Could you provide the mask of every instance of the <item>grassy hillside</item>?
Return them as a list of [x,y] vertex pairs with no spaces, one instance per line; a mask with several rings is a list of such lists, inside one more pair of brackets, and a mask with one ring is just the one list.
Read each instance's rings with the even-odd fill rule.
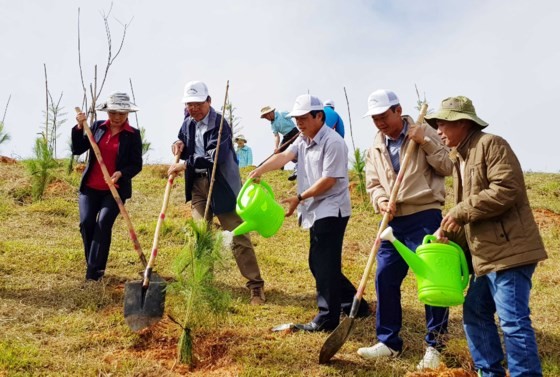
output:
[[[328,365],[318,365],[318,353],[328,334],[272,333],[271,326],[287,322],[307,322],[315,315],[314,282],[307,266],[308,233],[298,228],[295,217],[287,219],[278,234],[268,239],[251,234],[266,285],[267,304],[259,308],[248,305],[249,294],[232,257],[228,256],[224,265],[217,270],[218,284],[232,295],[232,305],[225,317],[215,320],[209,319],[194,333],[197,364],[192,371],[176,362],[176,346],[181,329],[166,317],[157,325],[138,334],[130,331],[124,322],[122,314],[124,283],[138,278],[141,265],[129,239],[125,222],[120,217],[114,225],[113,241],[106,277],[101,284],[84,284],[84,254],[78,227],[77,188],[79,173],[66,174],[63,167],[59,168],[42,201],[33,203],[30,198],[30,180],[22,164],[0,164],[0,376],[174,376],[187,374],[205,376],[402,376],[412,371],[423,354],[424,311],[416,296],[416,283],[412,273],[407,277],[403,289],[404,325],[402,333],[406,348],[400,358],[373,363],[362,360],[356,353],[357,348],[374,343],[374,318],[362,319],[344,346]],[[556,318],[560,312],[560,275],[558,271],[560,232],[560,175],[531,173],[526,176],[530,197],[550,258],[539,266],[535,275],[531,307],[546,376],[560,376],[560,325]],[[166,182],[166,166],[147,166],[133,182],[133,197],[126,205],[145,253],[149,252]],[[357,285],[361,277],[380,219],[367,204],[353,192],[353,212],[346,235],[343,260],[345,274]],[[179,178],[173,190],[164,231],[160,240],[157,271],[166,278],[172,278],[170,263],[185,244],[184,225],[191,211],[184,201],[184,180]],[[443,356],[449,368],[465,368],[467,376],[471,364],[461,326],[461,309],[454,306],[451,310],[449,346]],[[294,183],[287,181],[288,172],[279,171],[265,176],[279,199],[294,193]],[[185,304],[177,296],[167,295],[166,312],[180,313]],[[370,276],[366,298],[375,303],[373,280]]]

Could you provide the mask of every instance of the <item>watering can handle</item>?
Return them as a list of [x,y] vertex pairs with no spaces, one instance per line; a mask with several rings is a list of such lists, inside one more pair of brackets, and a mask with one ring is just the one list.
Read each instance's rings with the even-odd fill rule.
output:
[[[465,289],[468,284],[469,278],[469,273],[468,266],[464,252],[460,246],[452,241],[448,241],[448,244],[452,246],[457,250],[459,254],[462,276],[461,280],[462,288]],[[423,240],[423,244],[430,243],[439,239],[435,236],[430,234],[425,236]]]
[[272,190],[272,189],[269,184],[261,180],[259,183],[267,190],[272,198],[273,200],[274,198],[274,194]]
[[458,251],[460,256],[462,275],[462,287],[464,290],[467,286],[469,281],[469,276],[470,276],[467,262],[465,254],[461,247],[457,244],[451,241],[450,240],[450,244],[455,247]]
[[[274,194],[271,187],[267,183],[262,180],[258,182],[254,181],[256,180],[252,178],[249,178],[242,187],[239,194],[238,193],[238,198],[240,198],[241,197],[243,192],[253,183],[255,184],[259,184],[266,189],[272,198],[273,200],[274,198]],[[244,207],[240,200],[238,199],[237,203],[239,207],[243,209]]]
[[240,199],[245,191],[254,180],[255,179],[250,178],[244,183],[238,195],[237,200],[237,206],[240,208],[244,209],[243,203],[242,203]]

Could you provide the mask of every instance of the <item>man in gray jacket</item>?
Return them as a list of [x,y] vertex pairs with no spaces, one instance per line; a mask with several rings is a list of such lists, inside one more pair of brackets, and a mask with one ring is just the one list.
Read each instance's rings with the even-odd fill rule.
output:
[[503,138],[481,131],[489,125],[477,116],[471,100],[462,96],[443,99],[439,112],[426,116],[426,121],[436,130],[446,145],[453,148],[450,155],[454,164],[454,188],[456,205],[443,217],[439,237],[444,240],[448,237],[457,241],[453,235],[463,230],[472,256],[474,272],[463,307],[464,328],[474,364],[481,376],[506,376],[502,365],[504,354],[494,317],[497,312],[503,334],[510,376],[542,376],[535,335],[530,319],[529,300],[532,276],[539,261],[546,259],[547,255],[529,204],[522,171],[519,161],[509,145]]

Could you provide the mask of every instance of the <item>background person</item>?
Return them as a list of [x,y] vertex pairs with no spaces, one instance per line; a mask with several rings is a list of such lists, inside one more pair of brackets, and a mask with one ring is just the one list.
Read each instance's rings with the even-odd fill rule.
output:
[[[294,142],[299,131],[292,120],[288,115],[288,112],[281,112],[275,111],[275,108],[270,106],[266,106],[261,109],[261,118],[270,121],[272,130],[274,137],[274,153],[280,153],[287,149],[288,146]],[[288,177],[291,182],[297,178],[297,164],[295,162],[293,174]],[[284,136],[280,142],[280,135]],[[279,168],[284,169],[283,165]]]
[[[178,133],[178,140],[172,146],[172,151],[174,155],[180,152],[183,162],[172,164],[168,170],[168,174],[185,172],[185,193],[187,202],[191,201],[192,215],[194,219],[203,219],[207,201],[211,201],[211,208],[206,219],[210,223],[215,214],[224,230],[233,231],[242,221],[235,211],[237,196],[241,187],[241,180],[232,141],[231,128],[224,118],[218,156],[216,154],[219,130],[222,115],[217,113],[211,106],[211,99],[206,84],[200,81],[191,81],[186,84],[183,99],[190,115],[185,119]],[[257,260],[249,235],[245,234],[233,237],[233,253],[240,271],[247,280],[246,286],[251,292],[250,302],[254,305],[260,305],[265,303],[264,286]],[[208,198],[212,168],[217,157],[217,165],[212,195]]]
[[[416,125],[410,116],[402,115],[402,108],[395,93],[391,91],[381,89],[373,92],[368,99],[368,110],[365,116],[370,116],[378,130],[372,146],[367,152],[366,165],[366,187],[376,212],[389,213],[390,219],[389,224],[393,229],[396,238],[400,240],[413,251],[422,244],[424,236],[436,232],[441,222],[445,195],[444,176],[452,174],[452,164],[448,156],[448,151],[434,130],[423,125]],[[375,283],[377,298],[376,334],[379,342],[373,346],[360,348],[358,354],[367,359],[387,356],[395,357],[403,350],[403,341],[399,334],[402,326],[401,285],[408,272],[408,265],[389,241],[383,241],[376,256],[377,264]],[[424,356],[416,369],[437,368],[440,362],[440,352],[444,346],[443,335],[447,333],[448,321],[448,308],[425,306],[427,332],[425,339],[428,346]],[[396,204],[393,208],[389,208],[389,199],[392,186],[395,181],[408,144],[412,141],[418,144],[402,181]]]
[[481,376],[506,376],[503,365],[504,355],[494,316],[497,312],[504,339],[509,376],[542,376],[536,340],[530,317],[529,300],[533,274],[538,262],[548,258],[528,200],[523,172],[515,154],[504,138],[481,131],[489,125],[477,116],[471,100],[463,96],[446,98],[436,113],[426,116],[427,122],[436,129],[446,145],[453,148],[455,206],[448,211],[441,223],[441,228],[449,236],[463,229],[472,257],[474,272],[463,306],[463,323],[470,351],[476,368]]
[[237,146],[236,151],[236,155],[238,160],[239,168],[242,168],[248,166],[253,165],[253,160],[252,149],[246,144],[247,140],[244,136],[240,134],[234,140]]
[[[292,111],[289,116],[294,117],[303,136],[299,138],[283,152],[274,156],[249,174],[249,178],[257,178],[269,171],[277,169],[297,157],[300,166],[297,187],[298,194],[284,200],[289,206],[286,216],[290,216],[297,207],[300,226],[309,230],[310,242],[308,262],[316,283],[317,304],[319,312],[311,322],[303,324],[296,324],[296,328],[309,332],[334,330],[339,324],[341,311],[349,313],[356,290],[350,281],[342,273],[341,258],[344,235],[351,211],[350,196],[348,188],[348,150],[343,140],[331,129],[324,126],[325,118],[321,101],[316,97],[307,94],[297,97]],[[370,315],[367,302],[362,300],[356,317],[364,317]]]
[[[80,155],[90,150],[86,168],[83,173],[79,189],[80,230],[84,246],[86,263],[86,280],[100,280],[104,275],[108,258],[112,235],[112,227],[119,212],[119,208],[105,180],[99,163],[93,151],[89,140],[83,129],[83,122],[87,119],[85,113],[79,113],[76,117],[78,124],[72,128],[71,137],[72,142],[71,149],[73,155]],[[142,142],[139,130],[130,126],[128,119],[128,112],[135,112],[139,110],[126,93],[116,92],[109,96],[108,100],[98,106],[96,110],[107,112],[109,119],[96,121],[91,128],[94,139],[98,146],[107,169],[123,203],[132,196],[131,179],[142,170]]]
[[335,103],[332,99],[327,99],[324,104],[325,120],[326,125],[331,128],[335,130],[340,136],[344,138],[345,134],[344,123],[342,119],[339,114],[335,110]]

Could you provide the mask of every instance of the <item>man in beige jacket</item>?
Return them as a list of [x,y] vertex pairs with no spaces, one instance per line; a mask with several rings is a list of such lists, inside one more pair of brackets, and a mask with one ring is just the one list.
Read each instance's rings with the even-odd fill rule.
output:
[[481,131],[489,125],[477,116],[471,100],[462,96],[444,99],[439,111],[426,117],[426,121],[437,131],[446,145],[453,148],[450,154],[454,163],[454,186],[456,206],[450,209],[441,223],[441,230],[455,234],[463,230],[472,256],[474,272],[463,306],[464,329],[475,366],[481,376],[506,376],[503,366],[504,354],[494,316],[498,315],[504,339],[509,376],[542,376],[536,340],[530,317],[529,302],[532,275],[538,262],[548,258],[529,204],[522,171],[519,161],[509,145],[503,138]]
[[[389,213],[390,217],[389,225],[393,228],[395,236],[414,251],[421,244],[425,235],[437,231],[442,219],[442,208],[445,198],[444,176],[452,174],[452,164],[447,151],[436,131],[424,125],[416,125],[411,117],[402,115],[402,108],[395,93],[387,90],[377,90],[368,97],[368,111],[364,116],[370,116],[379,131],[375,137],[373,145],[367,153],[366,168],[366,187],[376,212]],[[403,342],[399,334],[402,324],[402,314],[400,286],[408,271],[408,266],[390,242],[383,240],[377,254],[377,265],[375,286],[377,295],[376,331],[378,343],[371,347],[359,348],[358,354],[367,359],[396,356],[402,351]],[[428,346],[424,356],[418,365],[417,369],[436,368],[440,362],[440,351],[444,348],[443,335],[447,333],[448,317],[448,308],[425,306],[427,331],[425,339]],[[389,205],[390,193],[396,179],[407,145],[414,141],[418,146],[407,167],[395,205],[391,209]]]

